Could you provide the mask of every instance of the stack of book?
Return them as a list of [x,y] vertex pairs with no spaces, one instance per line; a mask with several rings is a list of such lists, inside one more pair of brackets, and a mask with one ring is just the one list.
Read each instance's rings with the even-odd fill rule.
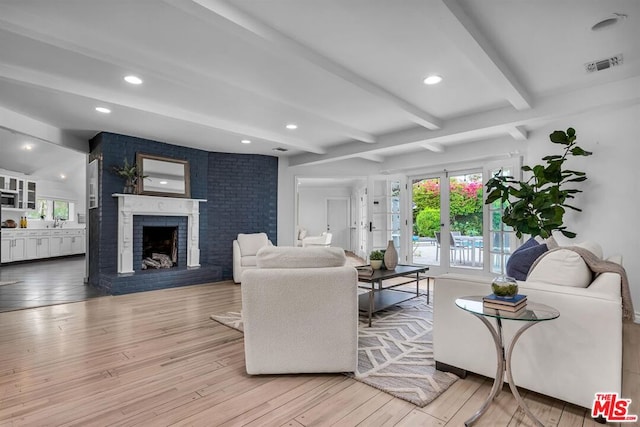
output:
[[510,299],[506,299],[498,297],[494,294],[490,294],[490,295],[483,297],[483,307],[489,308],[511,312],[516,312],[524,308],[526,305],[527,298],[526,295],[519,294],[514,297]]
[[373,268],[369,265],[364,265],[366,266],[358,266],[356,267],[358,274],[359,277],[368,278],[372,277],[374,272]]

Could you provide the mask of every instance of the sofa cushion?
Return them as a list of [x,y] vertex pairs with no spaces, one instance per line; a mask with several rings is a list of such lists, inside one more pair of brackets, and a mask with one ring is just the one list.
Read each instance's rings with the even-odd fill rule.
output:
[[509,258],[506,265],[506,271],[507,275],[521,281],[525,281],[531,267],[537,258],[548,250],[546,244],[540,244],[535,238],[531,238],[514,251]]
[[237,239],[240,249],[242,256],[252,256],[256,255],[259,249],[263,247],[268,246],[269,242],[268,237],[266,233],[244,234],[240,233],[242,234],[238,234]]
[[592,272],[579,254],[569,249],[560,249],[542,254],[527,276],[526,281],[539,282],[564,286],[578,287],[587,288],[593,279]]
[[346,257],[343,249],[339,248],[323,247],[265,247],[260,250],[257,255],[257,264],[258,268],[308,268],[339,267],[344,266],[346,262]]

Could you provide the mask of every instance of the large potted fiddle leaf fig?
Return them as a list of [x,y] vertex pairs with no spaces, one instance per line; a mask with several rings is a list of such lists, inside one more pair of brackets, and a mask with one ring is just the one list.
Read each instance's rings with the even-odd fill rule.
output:
[[576,237],[576,233],[569,231],[563,224],[563,219],[566,209],[582,211],[569,203],[570,199],[574,199],[574,195],[583,191],[575,188],[567,188],[573,183],[585,181],[587,178],[586,173],[562,168],[570,156],[589,156],[593,153],[581,149],[576,143],[576,134],[574,128],[568,128],[566,132],[557,130],[549,135],[551,142],[563,146],[563,154],[551,155],[541,158],[546,164],[539,164],[532,167],[523,166],[522,170],[531,174],[527,181],[519,181],[510,176],[502,176],[501,172],[492,177],[486,184],[487,192],[486,205],[499,201],[505,205],[502,220],[504,224],[513,228],[518,238],[525,234],[548,238],[555,229],[568,238]]

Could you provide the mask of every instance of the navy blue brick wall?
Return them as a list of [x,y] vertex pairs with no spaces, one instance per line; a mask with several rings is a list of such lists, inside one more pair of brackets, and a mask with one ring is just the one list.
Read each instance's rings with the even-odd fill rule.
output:
[[153,216],[135,215],[133,218],[133,263],[134,271],[142,271],[141,265],[143,257],[142,239],[143,235],[143,227],[178,227],[178,246],[177,255],[178,257],[176,267],[186,267],[187,233],[188,220],[187,217],[171,216]]
[[[255,155],[245,155],[209,152],[140,138],[109,133],[100,133],[90,141],[90,160],[100,157],[100,196],[99,207],[90,211],[89,246],[89,283],[114,295],[156,289],[216,281],[232,277],[232,242],[239,233],[265,232],[276,245],[277,227],[277,193],[278,161],[276,157]],[[113,167],[122,165],[124,158],[133,164],[137,152],[188,160],[190,164],[191,186],[191,198],[209,200],[200,207],[200,268],[175,267],[171,269],[138,271],[132,274],[117,274],[117,201],[111,194],[123,192],[124,180],[112,172]]]
[[232,243],[239,233],[265,232],[273,243],[277,245],[277,206],[278,158],[269,156],[217,153],[209,153],[208,184],[209,192],[207,205],[210,237],[215,239],[217,244],[210,246],[210,263],[222,266],[222,276],[226,279],[232,278]]

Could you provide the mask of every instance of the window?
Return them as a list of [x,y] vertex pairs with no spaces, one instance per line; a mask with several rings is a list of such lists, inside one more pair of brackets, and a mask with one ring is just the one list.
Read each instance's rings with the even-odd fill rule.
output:
[[26,215],[28,219],[52,221],[56,218],[67,221],[69,220],[73,220],[75,216],[75,203],[67,200],[53,199],[42,199],[38,198],[36,202],[36,209],[28,211]]
[[54,219],[57,218],[61,220],[69,220],[70,203],[67,201],[57,200],[53,200],[53,215]]

